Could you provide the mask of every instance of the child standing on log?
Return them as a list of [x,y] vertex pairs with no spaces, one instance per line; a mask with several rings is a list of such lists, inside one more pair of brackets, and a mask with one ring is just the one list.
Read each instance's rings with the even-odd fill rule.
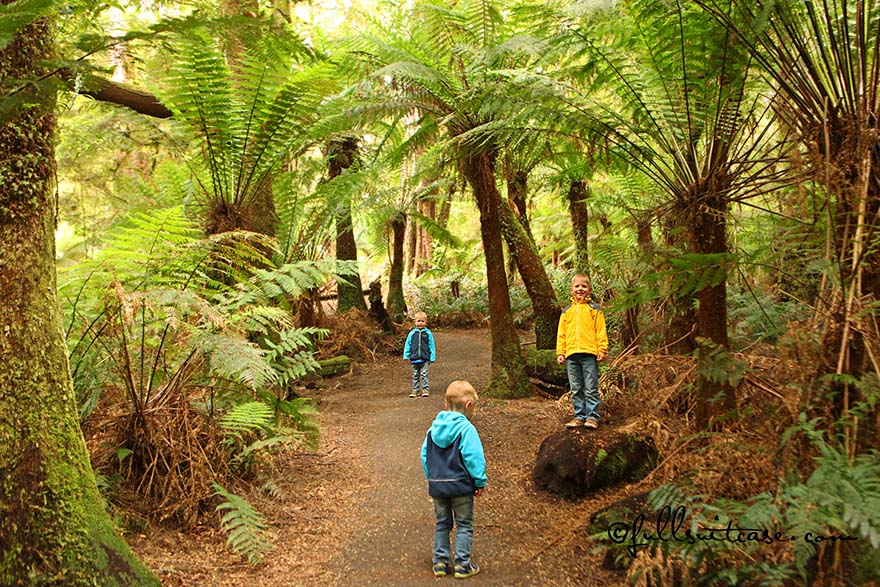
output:
[[407,336],[403,357],[411,362],[412,370],[412,390],[408,397],[415,398],[419,396],[429,397],[429,365],[436,360],[436,352],[433,334],[427,327],[427,315],[423,312],[415,312],[414,317],[414,327]]
[[439,412],[427,433],[421,449],[421,457],[424,474],[428,482],[429,495],[433,498],[436,522],[433,557],[433,572],[436,577],[442,577],[450,573],[450,533],[454,524],[456,528],[454,576],[457,580],[467,578],[479,573],[479,568],[471,559],[473,524],[474,497],[481,495],[487,483],[485,458],[480,438],[475,427],[471,422],[476,408],[477,394],[472,385],[465,381],[453,381],[446,390],[444,411]]
[[599,306],[589,299],[592,292],[590,279],[586,274],[578,273],[573,276],[571,285],[572,303],[562,312],[559,322],[556,348],[557,362],[566,364],[574,412],[574,418],[564,425],[568,428],[585,427],[589,429],[597,429],[599,417],[598,409],[600,401],[598,389],[598,362],[606,358],[608,347],[608,341],[604,316]]

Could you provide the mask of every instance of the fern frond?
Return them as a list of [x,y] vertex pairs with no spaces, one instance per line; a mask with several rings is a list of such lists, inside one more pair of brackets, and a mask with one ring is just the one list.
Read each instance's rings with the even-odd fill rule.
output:
[[230,492],[216,482],[212,482],[216,495],[222,497],[225,501],[216,507],[216,512],[225,512],[220,519],[221,528],[227,535],[227,542],[236,552],[246,557],[251,564],[258,564],[271,549],[274,536],[268,529],[268,525],[263,515],[244,499]]
[[235,405],[220,419],[220,425],[227,434],[240,438],[247,434],[260,434],[271,430],[274,419],[272,407],[261,401],[251,401]]

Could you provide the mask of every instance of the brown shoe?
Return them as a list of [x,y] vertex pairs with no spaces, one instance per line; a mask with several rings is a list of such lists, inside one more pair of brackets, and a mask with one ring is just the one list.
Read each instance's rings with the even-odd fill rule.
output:
[[598,426],[598,422],[596,419],[592,418],[588,418],[584,423],[584,427],[588,429],[596,429]]
[[565,424],[565,427],[571,429],[581,427],[585,425],[584,421],[580,419],[575,418]]

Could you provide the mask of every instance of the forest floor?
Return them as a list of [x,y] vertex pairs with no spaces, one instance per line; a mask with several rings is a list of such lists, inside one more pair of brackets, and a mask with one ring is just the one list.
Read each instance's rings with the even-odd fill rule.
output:
[[[164,586],[326,587],[372,585],[394,587],[433,585],[452,578],[435,579],[431,573],[434,515],[418,454],[424,435],[437,412],[443,408],[443,391],[453,379],[467,379],[480,391],[489,377],[490,345],[488,330],[435,329],[438,361],[431,366],[431,397],[408,399],[410,372],[409,363],[397,357],[377,356],[376,363],[357,365],[349,374],[328,380],[318,395],[322,439],[316,453],[292,453],[276,461],[272,476],[277,486],[272,496],[247,496],[271,521],[275,547],[260,566],[250,566],[228,550],[223,534],[211,527],[188,534],[158,530],[128,538],[136,552],[161,579]],[[541,442],[569,418],[568,405],[538,396],[510,401],[481,399],[475,422],[487,455],[489,487],[475,502],[474,560],[481,566],[481,573],[467,581],[474,586],[598,586],[623,585],[622,577],[600,569],[601,554],[587,536],[589,514],[635,490],[631,485],[599,492],[575,503],[535,490],[531,480],[532,467]]]

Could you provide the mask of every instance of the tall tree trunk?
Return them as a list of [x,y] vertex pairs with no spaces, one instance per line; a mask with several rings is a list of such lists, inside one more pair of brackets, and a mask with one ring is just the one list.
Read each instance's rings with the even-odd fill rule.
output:
[[[726,260],[722,260],[725,266],[720,267],[723,277],[708,285],[698,292],[699,307],[697,313],[697,325],[696,332],[698,339],[698,375],[696,385],[697,404],[696,409],[696,423],[699,428],[708,428],[713,417],[736,408],[735,389],[727,380],[720,381],[707,375],[708,371],[713,370],[713,355],[716,347],[729,352],[729,343],[727,323],[727,297]],[[693,195],[691,207],[691,244],[694,252],[704,255],[722,255],[727,253],[726,219],[727,215],[727,188],[722,178],[711,181],[706,193]],[[709,269],[714,272],[718,270],[717,266]],[[704,341],[712,341],[710,346]]]
[[[415,260],[415,274],[420,275],[424,273],[430,268],[430,264],[432,253],[432,243],[431,238],[427,230],[422,226],[418,225],[414,225],[414,232],[416,237]],[[437,214],[437,207],[435,198],[435,194],[431,193],[418,201],[418,210],[421,215],[432,220],[436,220]]]
[[407,216],[404,237],[404,261],[405,273],[412,276],[415,272],[417,253],[417,227],[411,217]]
[[462,162],[462,171],[473,189],[480,214],[480,229],[486,264],[492,346],[492,372],[487,391],[496,397],[516,397],[526,395],[529,391],[528,379],[521,353],[519,339],[513,320],[509,293],[504,266],[502,239],[500,231],[499,212],[501,197],[496,184],[493,153],[466,154]]
[[[351,205],[351,200],[347,197],[341,205],[336,218],[336,258],[340,261],[353,261],[356,265],[358,257],[356,241],[354,236]],[[354,164],[357,153],[357,138],[350,136],[331,141],[328,151],[328,178],[332,180]],[[338,282],[338,301],[337,312],[343,313],[353,309],[361,309],[366,311],[367,307],[363,292],[364,290],[358,270],[354,274],[344,276],[346,283]]]
[[575,254],[574,269],[578,272],[589,272],[588,233],[588,213],[586,202],[589,196],[589,187],[586,180],[573,180],[570,185],[567,198],[575,245]]
[[505,202],[500,202],[499,213],[501,230],[512,256],[515,261],[531,301],[535,319],[536,349],[555,349],[559,317],[561,312],[554,290],[533,242],[528,236],[511,209]]
[[[111,523],[98,490],[78,421],[56,288],[54,231],[57,205],[54,196],[54,95],[50,89],[33,86],[20,90],[28,107],[0,124],[0,279],[0,585],[130,586],[159,585],[159,581],[134,557]],[[11,43],[0,50],[0,85],[7,80],[37,79],[46,72],[41,62],[53,59],[53,50],[50,23],[39,21],[18,31]],[[0,93],[5,94],[13,88],[0,86]],[[10,5],[10,0],[0,0],[0,5]]]
[[534,247],[535,245],[535,240],[532,232],[528,215],[528,205],[527,201],[528,189],[528,179],[529,171],[519,169],[511,171],[507,181],[508,193],[508,199],[513,209],[515,216]]
[[403,289],[404,259],[404,240],[407,216],[400,212],[391,219],[392,239],[392,254],[389,281],[387,304],[389,312],[394,320],[399,321],[405,317],[406,307]]

